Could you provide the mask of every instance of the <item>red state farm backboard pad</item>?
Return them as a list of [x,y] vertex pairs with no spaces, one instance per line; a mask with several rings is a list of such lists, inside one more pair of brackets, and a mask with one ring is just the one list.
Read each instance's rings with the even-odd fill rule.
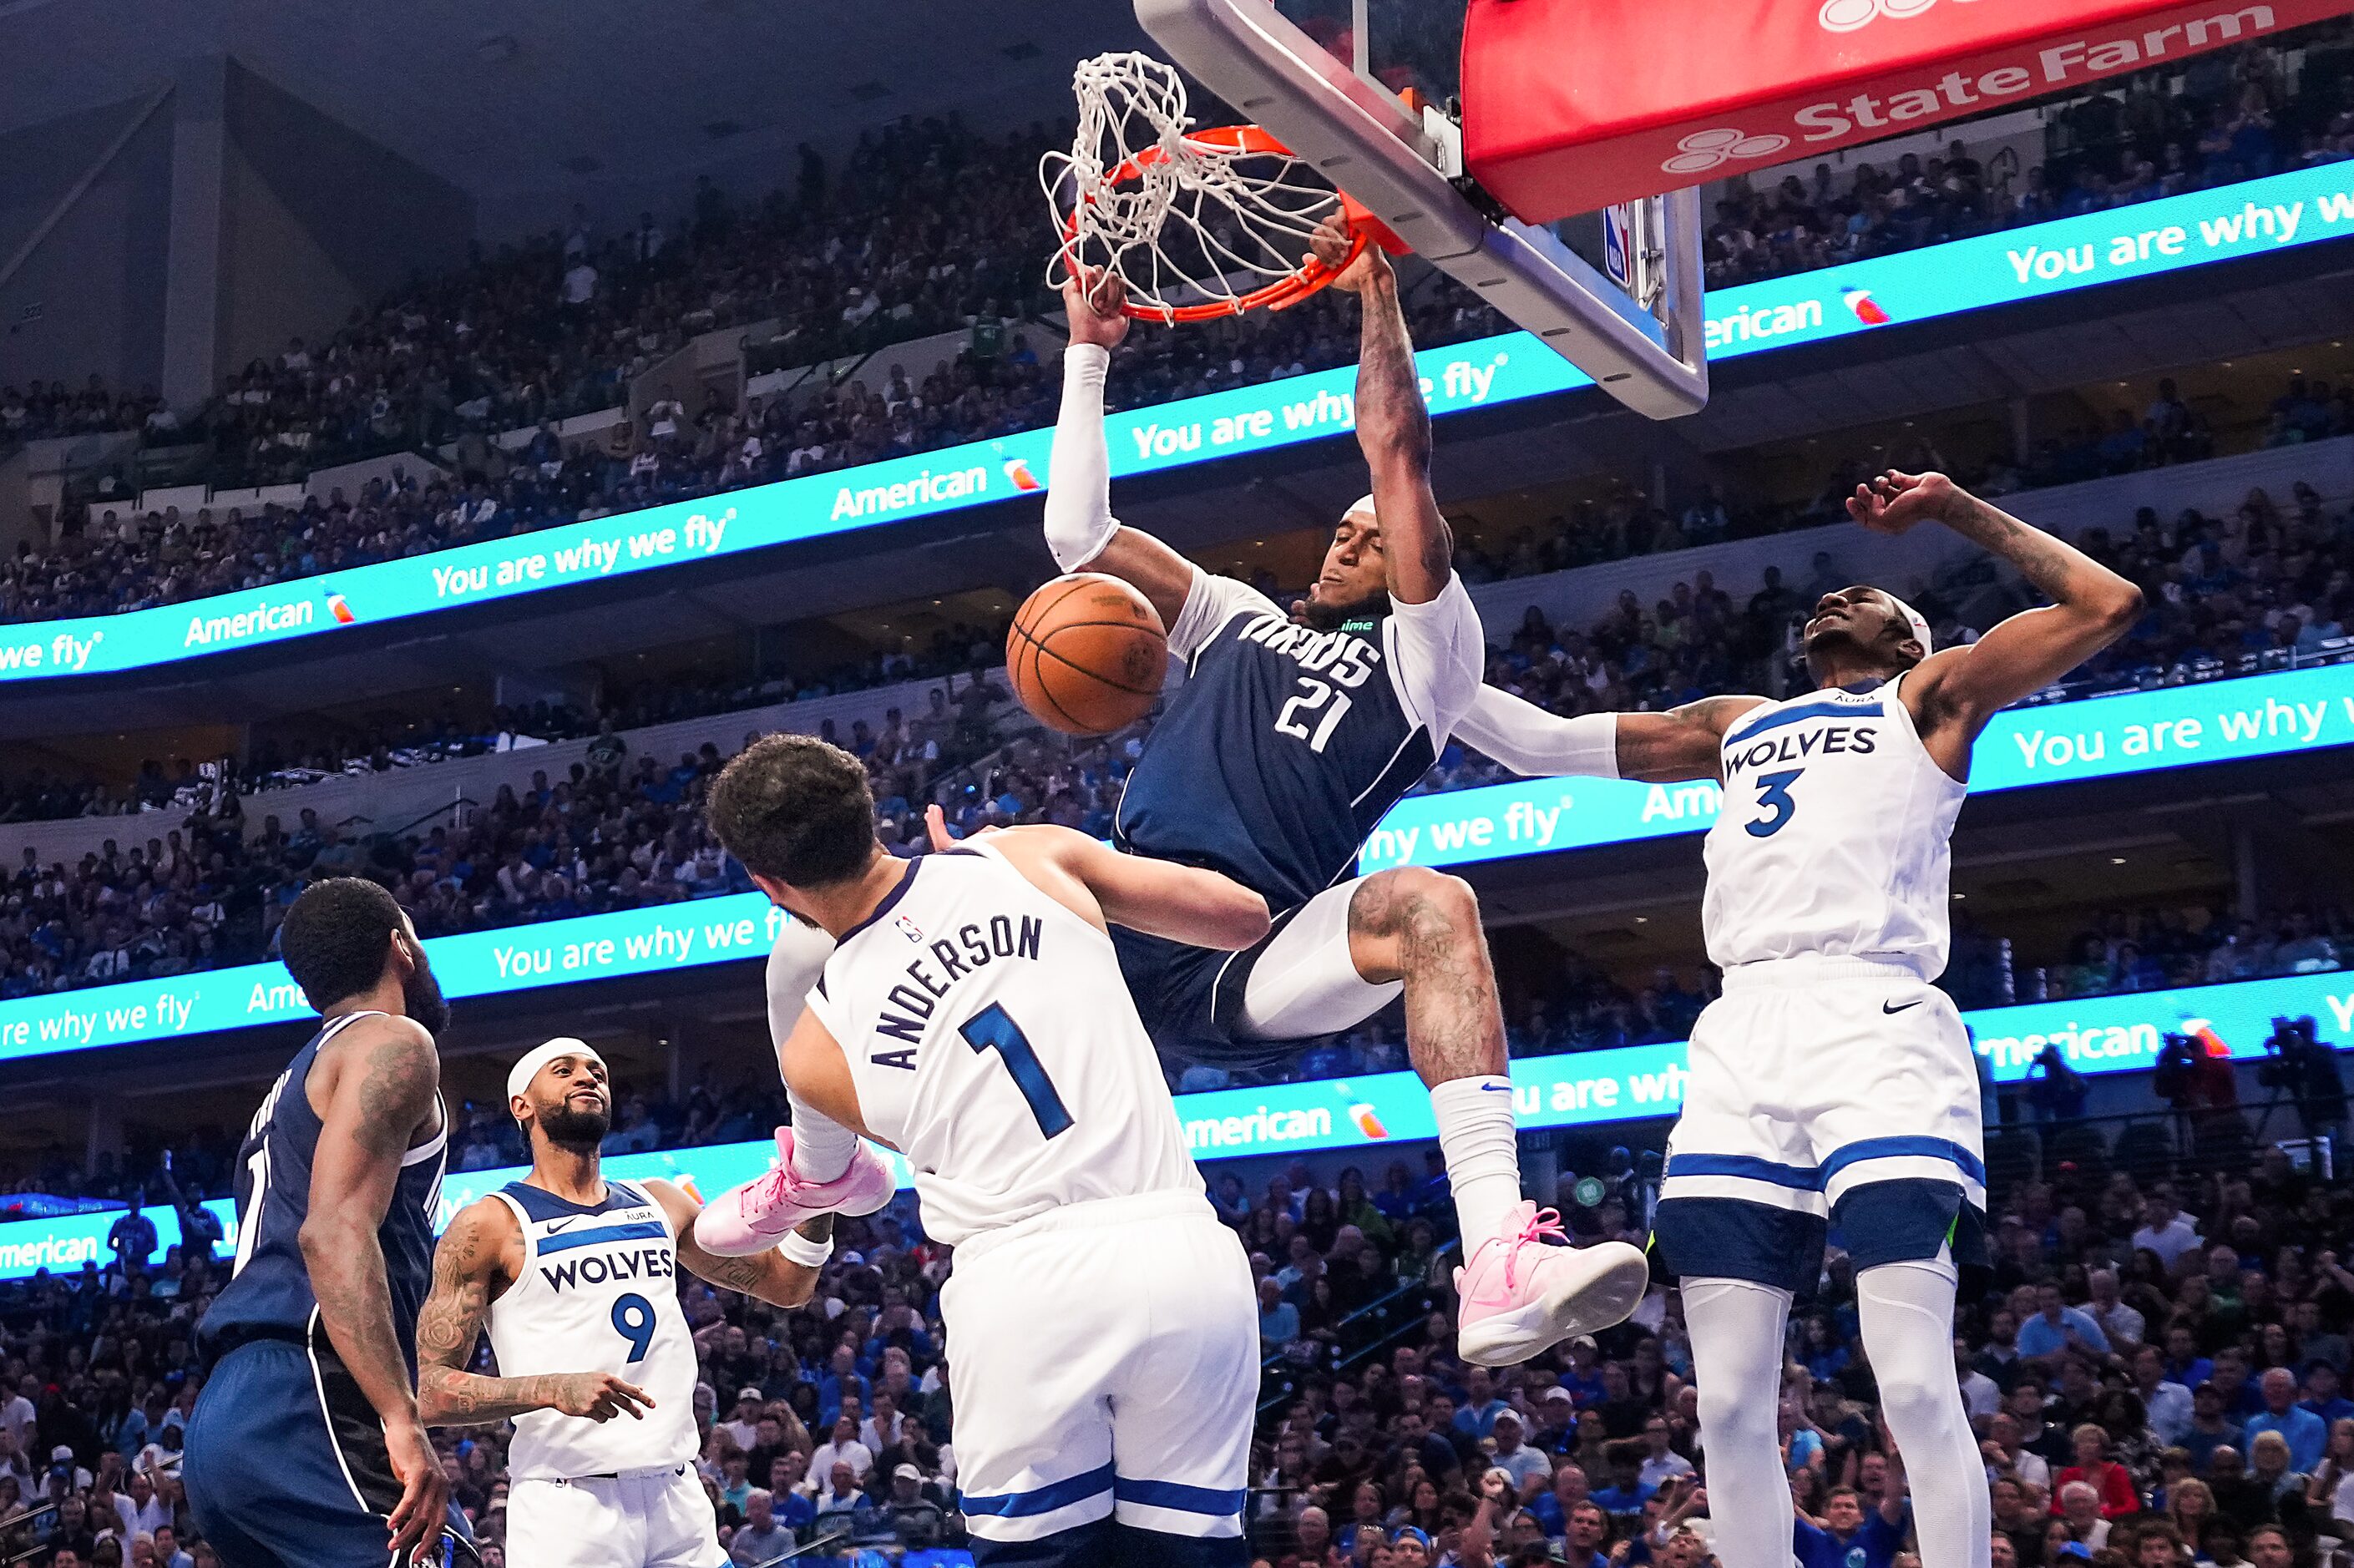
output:
[[1469,0],[1462,54],[1463,132],[1467,170],[1516,217],[1535,224],[1897,133],[2274,34],[2354,9],[2354,0],[2209,0],[2202,5],[2136,0]]

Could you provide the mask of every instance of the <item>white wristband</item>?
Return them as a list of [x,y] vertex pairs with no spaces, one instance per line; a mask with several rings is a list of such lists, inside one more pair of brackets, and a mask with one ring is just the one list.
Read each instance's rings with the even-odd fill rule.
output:
[[823,1241],[813,1241],[801,1234],[798,1229],[786,1233],[778,1249],[790,1262],[808,1267],[821,1267],[829,1260],[834,1250],[834,1244],[830,1237]]

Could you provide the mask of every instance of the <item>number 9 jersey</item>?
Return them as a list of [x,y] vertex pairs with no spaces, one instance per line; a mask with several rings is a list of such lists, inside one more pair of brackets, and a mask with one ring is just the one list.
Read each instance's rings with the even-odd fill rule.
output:
[[1707,879],[1702,920],[1709,959],[1721,969],[1805,956],[1865,959],[1900,966],[1926,981],[1945,969],[1949,949],[1950,836],[1967,789],[1927,755],[1900,694],[1901,678],[1883,683],[1823,690],[1748,710],[1729,726],[1721,744],[1723,801],[1705,841]]
[[637,1185],[608,1179],[604,1202],[585,1206],[517,1181],[493,1193],[512,1210],[524,1236],[525,1261],[519,1276],[490,1306],[486,1329],[502,1377],[605,1372],[644,1390],[655,1402],[640,1420],[623,1416],[602,1423],[543,1408],[517,1416],[508,1467],[514,1480],[567,1480],[694,1462],[701,1449],[693,1400],[698,1373],[695,1348],[676,1292],[676,1238],[663,1207]]
[[908,1158],[928,1234],[950,1245],[1069,1204],[1151,1193],[1183,1193],[1210,1212],[1170,1094],[1105,932],[1037,888],[988,847],[986,838],[910,862],[905,877],[864,922],[842,935],[807,1003],[843,1049],[866,1128]]

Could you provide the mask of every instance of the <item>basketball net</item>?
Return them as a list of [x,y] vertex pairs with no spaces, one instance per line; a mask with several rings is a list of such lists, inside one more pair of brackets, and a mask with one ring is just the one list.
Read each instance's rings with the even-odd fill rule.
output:
[[[1129,315],[1166,322],[1211,320],[1257,308],[1282,309],[1320,288],[1341,270],[1308,258],[1310,242],[1324,219],[1345,209],[1341,194],[1306,179],[1313,171],[1272,137],[1252,125],[1192,132],[1185,88],[1175,69],[1140,52],[1113,52],[1080,63],[1074,73],[1078,129],[1071,153],[1049,152],[1041,160],[1040,177],[1063,238],[1047,270],[1047,283],[1057,290],[1080,269],[1106,270],[1125,284]],[[1368,240],[1357,228],[1350,260]]]

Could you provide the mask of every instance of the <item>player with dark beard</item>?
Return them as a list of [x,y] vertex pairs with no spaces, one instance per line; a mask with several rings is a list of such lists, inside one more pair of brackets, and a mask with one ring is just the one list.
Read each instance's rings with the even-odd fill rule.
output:
[[448,1482],[419,1418],[414,1385],[413,1331],[425,1294],[447,1138],[435,1038],[449,1012],[410,920],[385,887],[359,878],[332,878],[309,886],[290,908],[279,936],[285,967],[323,1023],[281,1075],[256,1113],[237,1160],[237,1246],[233,1275],[197,1328],[209,1374],[186,1431],[184,1475],[193,1513],[227,1568],[383,1568],[437,1541],[447,1518]]
[[[701,1204],[669,1181],[615,1181],[603,1176],[599,1150],[611,1120],[608,1067],[591,1045],[560,1037],[530,1051],[509,1072],[509,1110],[524,1128],[534,1159],[531,1173],[460,1211],[435,1253],[432,1291],[418,1318],[419,1402],[427,1425],[514,1424],[507,1549],[511,1568],[700,1568],[726,1563],[712,1508],[694,1467],[700,1445],[693,1408],[697,1358],[673,1282],[678,1266],[718,1286],[788,1308],[806,1303],[831,1248],[832,1215],[809,1221],[779,1248],[747,1257],[716,1257],[695,1244],[692,1226]],[[495,1377],[469,1371],[485,1327],[499,1366]]]

